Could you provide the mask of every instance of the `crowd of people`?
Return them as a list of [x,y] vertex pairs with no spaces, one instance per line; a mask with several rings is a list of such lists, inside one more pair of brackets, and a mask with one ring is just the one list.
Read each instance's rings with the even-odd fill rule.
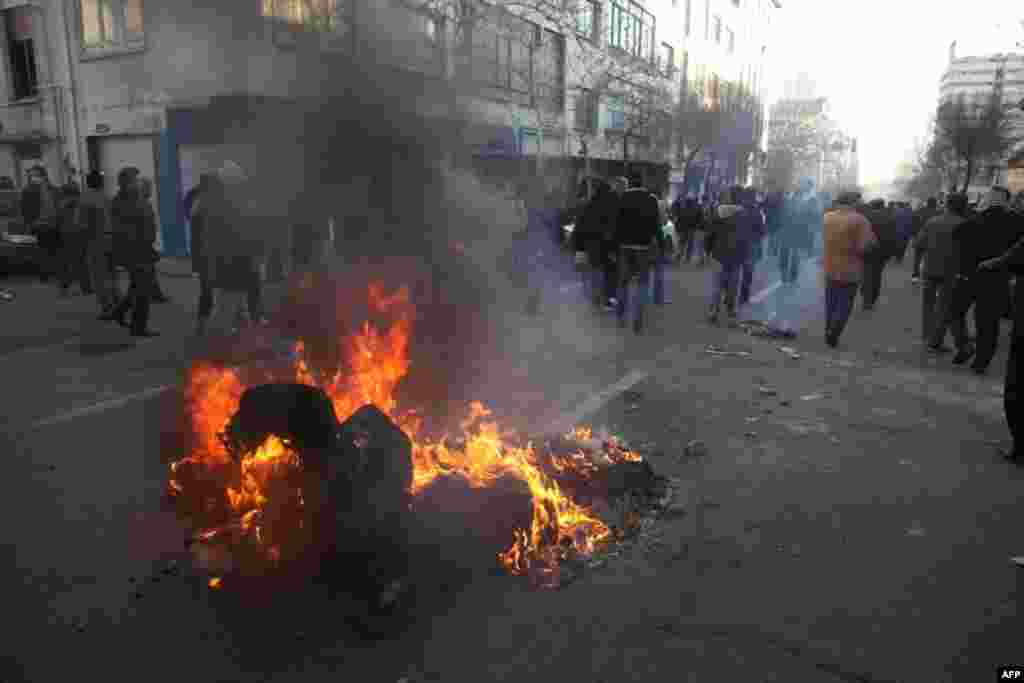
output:
[[[128,327],[134,337],[152,337],[158,334],[149,327],[150,303],[168,301],[161,290],[155,274],[155,264],[160,257],[156,249],[157,221],[152,202],[152,181],[142,177],[139,168],[127,167],[118,173],[116,196],[108,199],[104,192],[104,177],[99,171],[86,174],[84,192],[73,180],[58,188],[51,184],[45,167],[37,166],[29,170],[27,187],[21,193],[21,218],[27,230],[36,236],[42,256],[41,279],[45,282],[55,278],[61,298],[71,296],[74,285],[79,286],[76,294],[96,296],[100,319]],[[118,272],[128,271],[130,283],[125,293],[120,291]]]
[[[634,331],[639,335],[644,329],[644,308],[652,298],[655,305],[665,305],[664,269],[669,263],[694,262],[700,267],[715,263],[709,287],[707,319],[714,324],[724,313],[729,323],[736,323],[738,308],[749,303],[755,267],[767,256],[776,257],[783,282],[796,283],[803,261],[816,251],[816,236],[821,233],[822,202],[810,183],[804,183],[795,193],[758,193],[754,188],[735,186],[713,197],[679,195],[669,203],[666,192],[651,191],[639,173],[630,178],[596,179],[590,182],[591,196],[576,218],[572,234],[573,247],[588,270],[585,281],[589,298],[595,307],[617,313],[620,326],[627,327],[631,312]],[[630,307],[632,282],[637,281],[636,294]]]
[[[45,167],[34,167],[29,173],[29,182],[21,197],[22,220],[30,233],[36,235],[42,256],[41,280],[57,280],[59,296],[84,295],[96,297],[99,319],[129,328],[131,336],[145,338],[159,336],[149,325],[151,304],[168,301],[157,279],[157,220],[152,201],[153,183],[134,167],[121,168],[117,176],[117,191],[113,197],[105,196],[103,175],[96,170],[86,174],[84,192],[73,181],[59,188],[51,184]],[[186,196],[186,211],[192,226],[191,245],[193,269],[200,283],[196,335],[204,336],[212,329],[229,336],[242,322],[264,323],[262,285],[265,275],[264,245],[258,230],[251,229],[258,219],[253,213],[243,168],[228,161],[217,173],[207,174]],[[122,292],[119,272],[128,272],[128,288]]]
[[[1012,461],[1021,462],[1024,445],[1024,398],[1021,394],[1024,323],[1024,192],[1014,198],[1005,187],[993,187],[980,207],[969,207],[966,195],[951,192],[941,202],[933,197],[915,212],[902,202],[886,204],[880,199],[864,205],[856,192],[843,193],[837,200],[835,209],[824,216],[824,271],[826,282],[826,342],[835,348],[848,321],[859,288],[866,311],[876,306],[884,267],[891,261],[900,262],[909,249],[914,257],[912,281],[921,287],[921,336],[926,351],[937,356],[954,352],[944,342],[951,333],[956,350],[950,362],[960,366],[973,359],[971,371],[985,376],[997,350],[1001,319],[1012,317],[1013,327],[1004,387],[1004,411],[1014,444],[1004,455]],[[973,309],[975,340],[969,336],[967,318]]]

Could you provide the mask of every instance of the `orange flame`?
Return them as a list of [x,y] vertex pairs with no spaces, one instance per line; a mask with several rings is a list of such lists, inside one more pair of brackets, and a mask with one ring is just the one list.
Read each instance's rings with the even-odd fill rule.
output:
[[[405,431],[413,443],[413,495],[418,494],[440,476],[461,476],[473,487],[487,487],[503,476],[512,475],[526,482],[533,496],[533,519],[530,530],[517,530],[509,548],[497,558],[510,573],[523,574],[532,569],[550,573],[567,550],[590,555],[612,532],[592,511],[570,499],[544,470],[533,444],[521,444],[513,432],[503,432],[483,403],[471,402],[456,446],[446,438],[432,439],[420,434],[421,421],[414,410],[399,410],[395,395],[398,384],[410,370],[408,351],[415,311],[405,286],[388,297],[381,284],[372,284],[368,294],[372,317],[388,319],[389,325],[383,331],[368,319],[355,334],[343,340],[345,366],[328,373],[312,370],[305,344],[296,343],[295,381],[321,387],[330,398],[339,419],[343,421],[364,405],[373,403]],[[193,430],[198,442],[194,454],[171,466],[170,490],[181,495],[185,488],[176,477],[181,463],[190,462],[213,468],[231,462],[220,435],[237,409],[244,387],[234,370],[201,365],[191,371],[187,395]],[[262,537],[262,521],[272,482],[302,467],[298,454],[282,439],[271,435],[258,449],[241,457],[234,480],[224,486],[224,500],[236,521],[233,526],[263,544],[265,556],[275,564],[280,558],[280,549]],[[588,476],[599,467],[582,447],[575,453],[548,457],[554,470]],[[611,438],[605,440],[606,457],[616,460],[640,460]],[[577,427],[565,439],[582,443],[594,440],[591,428]],[[212,540],[224,529],[209,529],[196,536],[203,541]]]

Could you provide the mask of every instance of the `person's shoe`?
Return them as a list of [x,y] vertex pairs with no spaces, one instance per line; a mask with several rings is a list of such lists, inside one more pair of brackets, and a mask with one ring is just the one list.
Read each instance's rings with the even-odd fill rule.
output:
[[144,330],[142,331],[132,331],[131,334],[132,337],[141,338],[154,338],[160,336],[159,332],[152,330]]
[[953,350],[944,345],[940,345],[936,346],[929,344],[927,347],[927,353],[935,355],[940,355],[949,353]]
[[611,313],[616,311],[616,307],[609,304],[605,304],[600,307],[600,310],[604,313]]
[[716,306],[709,306],[706,316],[707,322],[711,324],[715,324],[718,322],[719,312],[719,308]]
[[914,275],[911,279],[911,283],[914,284],[920,284],[921,281],[919,277],[915,276]]
[[172,300],[168,297],[162,293],[157,296],[152,297],[152,302],[160,304],[168,303]]
[[987,371],[987,367],[983,367],[975,365],[971,365],[971,370],[975,375],[980,376],[984,376]]
[[959,350],[952,360],[953,365],[962,365],[974,355],[976,349],[972,346],[967,347]]
[[643,332],[643,321],[642,316],[638,315],[635,319],[633,323],[633,330],[636,335],[641,335]]
[[836,348],[838,345],[838,337],[833,334],[827,334],[825,339],[826,345],[832,348]]

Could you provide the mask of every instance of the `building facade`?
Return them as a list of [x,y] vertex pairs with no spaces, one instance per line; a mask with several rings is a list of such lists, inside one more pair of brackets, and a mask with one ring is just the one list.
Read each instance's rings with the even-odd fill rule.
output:
[[[268,155],[285,177],[301,176],[302,159],[291,156],[289,141],[302,137],[302,113],[346,89],[347,76],[361,64],[386,62],[394,71],[402,96],[427,116],[469,115],[475,123],[460,132],[483,167],[511,174],[547,164],[579,174],[592,162],[604,171],[621,173],[629,163],[678,174],[678,159],[664,120],[686,88],[697,89],[710,105],[720,98],[723,87],[742,87],[756,99],[750,118],[753,138],[763,118],[764,61],[772,15],[780,6],[779,0],[581,0],[559,16],[524,3],[479,5],[467,16],[468,3],[446,0],[407,4],[399,0],[258,0],[230,3],[183,3],[172,0],[0,0],[5,30],[0,86],[8,94],[0,112],[0,176],[9,175],[20,188],[28,168],[41,163],[59,184],[95,167],[103,171],[112,194],[118,168],[131,164],[155,180],[160,249],[168,254],[185,255],[190,248],[181,197],[204,174],[230,158],[249,168],[265,168]],[[742,163],[715,165],[713,155],[702,179],[734,180],[749,174]]]
[[1024,152],[1024,113],[1021,109],[1021,103],[1024,99],[1024,53],[1003,53],[981,56],[956,56],[956,42],[950,48],[949,61],[940,83],[939,101],[943,102],[961,96],[973,99],[982,99],[994,95],[1001,100],[1010,120],[1009,134],[1011,138],[1011,147],[1005,158],[981,170],[968,189],[968,194],[974,199],[994,184],[1007,185],[1009,181],[1008,160]]

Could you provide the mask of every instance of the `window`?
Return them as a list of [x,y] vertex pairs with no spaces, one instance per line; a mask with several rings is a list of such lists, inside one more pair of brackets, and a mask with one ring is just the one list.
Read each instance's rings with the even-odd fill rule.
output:
[[686,0],[685,9],[685,14],[684,33],[687,38],[691,35],[692,21],[692,0]]
[[732,55],[735,51],[735,32],[731,29],[727,29],[728,41],[728,52]]
[[613,1],[611,5],[609,46],[622,50],[636,57],[654,61],[654,36],[655,20],[654,16],[635,3],[629,3],[628,7]]
[[577,130],[592,133],[596,132],[598,121],[598,104],[596,94],[591,90],[583,89],[576,98],[575,109],[575,126]]
[[674,59],[674,47],[665,43],[661,43],[661,53],[659,56],[660,65],[662,73],[669,77],[674,73],[675,64]]
[[34,41],[32,37],[33,17],[25,8],[15,8],[5,13],[8,42],[8,54],[10,62],[13,100],[17,100],[35,97],[38,93],[38,72]]
[[623,130],[625,127],[625,102],[623,97],[619,96],[610,96],[607,100],[607,117],[608,119],[607,128],[613,130]]
[[478,82],[533,95],[554,102],[561,102],[564,94],[564,37],[549,31],[543,30],[537,25],[504,12],[490,21],[481,21],[472,27],[471,62],[469,68],[472,78]]
[[144,43],[145,31],[143,0],[81,0],[82,46],[87,49],[99,49],[136,46]]
[[723,27],[721,18],[716,16],[714,19],[714,39],[715,43],[720,45],[722,41],[722,29]]
[[296,27],[328,33],[337,31],[339,27],[339,0],[262,0],[262,16],[277,19]]
[[576,29],[577,33],[591,40],[596,40],[598,30],[599,6],[595,0],[584,0],[581,4],[578,12],[576,16]]

